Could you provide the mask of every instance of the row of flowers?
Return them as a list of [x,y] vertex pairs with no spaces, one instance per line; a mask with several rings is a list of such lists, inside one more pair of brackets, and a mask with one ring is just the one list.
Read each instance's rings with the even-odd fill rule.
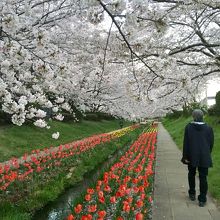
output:
[[155,157],[155,148],[157,132],[157,128],[155,126],[142,133],[139,137],[129,148],[121,158],[117,162],[112,165],[108,171],[104,172],[103,176],[96,183],[94,187],[88,188],[84,195],[81,199],[81,203],[77,203],[73,204],[72,213],[65,219],[70,220],[86,220],[99,219],[97,220],[112,219],[121,220],[132,219],[141,220],[146,219],[150,212],[149,210],[152,204],[151,189],[151,184],[153,177],[153,164]]
[[6,190],[10,185],[16,181],[23,181],[31,177],[35,173],[39,173],[43,171],[46,171],[55,166],[60,166],[64,158],[68,158],[77,155],[94,148],[98,145],[107,142],[109,142],[114,139],[124,135],[129,132],[137,128],[140,125],[134,125],[125,128],[108,133],[101,134],[92,136],[79,141],[77,141],[60,146],[56,148],[46,148],[42,150],[37,149],[37,150],[32,151],[32,155],[24,154],[22,158],[12,158],[10,161],[0,164],[0,192]]
[[132,130],[140,126],[137,124],[135,125],[131,125],[133,126],[126,127],[122,129],[117,130],[107,133],[110,135],[115,138],[118,138],[128,133]]

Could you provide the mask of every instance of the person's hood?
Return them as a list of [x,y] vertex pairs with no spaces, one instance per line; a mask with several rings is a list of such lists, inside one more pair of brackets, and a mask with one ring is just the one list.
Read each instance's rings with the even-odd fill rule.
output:
[[196,130],[201,130],[207,125],[203,122],[196,122],[194,121],[190,123]]

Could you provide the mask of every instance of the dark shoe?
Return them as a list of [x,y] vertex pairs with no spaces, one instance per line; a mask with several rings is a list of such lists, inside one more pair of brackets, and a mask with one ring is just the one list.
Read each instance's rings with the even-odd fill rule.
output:
[[207,202],[203,202],[199,201],[199,207],[204,207],[206,203]]
[[195,194],[189,194],[189,197],[191,201],[195,201],[196,199]]

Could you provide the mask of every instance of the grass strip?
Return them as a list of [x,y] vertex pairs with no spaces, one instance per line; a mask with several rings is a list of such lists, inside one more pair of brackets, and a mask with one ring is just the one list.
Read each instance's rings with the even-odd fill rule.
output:
[[[82,139],[91,135],[103,133],[118,129],[120,129],[119,120],[114,120],[108,121],[104,120],[102,121],[83,121],[79,123],[76,123],[72,121],[67,122],[53,121],[49,121],[50,129],[42,128],[37,127],[31,124],[29,125],[24,125],[20,127],[14,125],[0,126],[0,162],[6,161],[13,157],[21,157],[24,153],[29,152],[36,149],[42,149],[48,147],[54,146],[58,146],[61,144],[68,143],[73,141]],[[52,139],[52,134],[59,131],[60,135],[59,139]],[[124,126],[128,126],[132,123],[124,122]]]

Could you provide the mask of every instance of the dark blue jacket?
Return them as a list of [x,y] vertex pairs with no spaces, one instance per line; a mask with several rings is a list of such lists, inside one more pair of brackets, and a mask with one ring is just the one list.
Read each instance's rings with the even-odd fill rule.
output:
[[212,128],[210,127],[206,124],[204,123],[192,122],[187,125],[186,125],[185,129],[183,145],[183,156],[182,160],[186,158],[189,162],[190,160],[190,165],[194,167],[212,167],[212,161],[211,154],[214,143],[214,136]]

